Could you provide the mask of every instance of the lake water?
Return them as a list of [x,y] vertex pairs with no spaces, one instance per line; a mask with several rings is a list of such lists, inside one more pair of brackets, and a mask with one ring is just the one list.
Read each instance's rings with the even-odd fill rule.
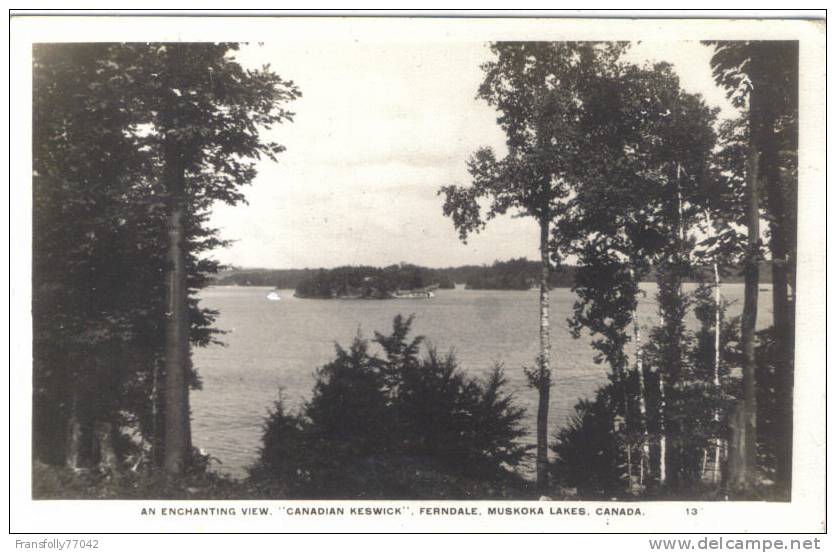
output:
[[[222,462],[215,469],[240,477],[257,456],[263,419],[281,393],[287,407],[294,409],[310,396],[316,369],[333,358],[335,341],[347,347],[358,332],[370,339],[376,330],[388,334],[395,314],[416,314],[412,332],[423,336],[442,353],[453,349],[462,369],[473,375],[484,376],[497,362],[502,363],[517,404],[527,409],[528,440],[534,442],[537,392],[528,387],[521,367],[533,364],[538,352],[538,291],[499,291],[439,290],[434,299],[348,300],[317,300],[293,298],[292,290],[282,290],[280,302],[267,300],[268,287],[211,287],[200,292],[201,305],[221,311],[216,326],[229,332],[221,339],[228,345],[194,349],[193,360],[203,380],[203,390],[191,393],[193,443]],[[576,296],[568,289],[556,289],[551,292],[553,390],[551,394],[549,436],[565,423],[578,399],[591,397],[598,386],[606,382],[608,367],[595,364],[588,334],[576,340],[571,337],[566,323]],[[648,328],[658,320],[654,298],[655,284],[642,284],[647,296],[639,304],[639,318]],[[723,285],[723,297],[734,302],[728,315],[739,315],[742,308],[743,284]],[[772,325],[771,289],[760,293],[758,328]]]

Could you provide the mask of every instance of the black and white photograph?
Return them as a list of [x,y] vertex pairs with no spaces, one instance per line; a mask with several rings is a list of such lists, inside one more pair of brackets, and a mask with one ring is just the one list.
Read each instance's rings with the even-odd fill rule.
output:
[[[153,35],[131,32],[32,40],[24,52],[31,105],[31,166],[22,168],[20,216],[28,220],[23,260],[29,310],[17,320],[31,330],[10,393],[26,396],[10,416],[32,439],[12,443],[26,459],[25,500],[35,507],[163,500],[191,512],[236,499],[308,516],[355,505],[433,505],[437,514],[490,516],[514,508],[595,516],[644,517],[671,502],[792,508],[824,485],[824,423],[824,308],[802,311],[798,298],[820,305],[824,296],[824,145],[808,138],[824,109],[824,66],[804,66],[802,53],[823,61],[824,21],[772,21],[750,33],[708,26],[705,32],[606,32],[570,19],[517,22],[442,19],[230,19],[228,26],[257,32]],[[809,528],[824,529],[824,503],[810,508]]]

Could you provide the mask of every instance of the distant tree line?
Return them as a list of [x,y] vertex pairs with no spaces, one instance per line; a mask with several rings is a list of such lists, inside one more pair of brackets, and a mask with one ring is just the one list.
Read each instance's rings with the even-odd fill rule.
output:
[[248,286],[271,287],[282,289],[295,289],[300,282],[313,276],[319,269],[269,269],[227,267],[215,274],[212,280],[212,285],[221,286]]
[[[505,261],[496,261],[490,266],[467,267],[465,272],[466,276],[464,280],[466,289],[483,290],[525,290],[537,288],[541,263],[522,258]],[[577,281],[577,273],[582,268],[576,265],[563,264],[550,271],[548,281],[550,288],[573,288]],[[687,275],[682,281],[691,283],[706,282],[713,278],[710,266],[696,266],[691,274]],[[743,282],[742,268],[730,268],[723,281],[727,283],[738,283]],[[656,269],[651,267],[641,282],[657,282],[658,273]],[[761,282],[766,283],[771,282],[768,271],[771,261],[762,261],[760,265],[767,275]],[[445,272],[451,269],[440,269]]]
[[[536,287],[540,263],[522,258],[505,261],[495,261],[490,265],[466,265],[454,267],[434,268],[418,267],[422,274],[422,282],[439,285],[440,289],[451,289],[457,284],[463,284],[468,289],[524,290]],[[280,289],[295,289],[304,281],[310,281],[322,272],[328,273],[329,269],[271,269],[227,267],[210,276],[210,284],[218,286],[249,286],[274,287]],[[576,265],[562,265],[550,275],[549,281],[552,288],[570,288],[574,285]],[[685,282],[701,282],[713,279],[710,266],[696,269],[694,276],[686,277]],[[742,268],[730,268],[723,282],[732,283],[743,283]],[[761,283],[771,283],[771,260],[760,261],[760,270],[764,276]],[[653,268],[643,278],[643,282],[656,282],[656,272]],[[361,266],[370,275],[385,268]]]
[[[485,266],[471,275],[466,282],[466,288],[478,290],[525,290],[536,288],[539,282],[540,262],[527,260],[523,258],[509,260],[505,262],[496,261],[490,266]],[[561,271],[552,272],[549,277],[549,286],[554,287],[571,287],[574,281],[573,276],[573,267],[563,267]]]
[[426,269],[415,265],[402,264],[379,268],[364,266],[345,266],[327,270],[321,269],[300,280],[294,289],[296,297],[325,299],[334,298],[387,299],[400,290],[404,291],[417,290],[435,286],[447,288],[451,288],[455,285],[443,275],[431,269]]

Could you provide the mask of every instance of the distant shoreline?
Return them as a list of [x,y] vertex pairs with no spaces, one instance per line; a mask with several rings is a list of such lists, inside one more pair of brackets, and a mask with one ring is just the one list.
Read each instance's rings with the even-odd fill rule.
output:
[[[209,285],[261,286],[296,291],[300,297],[329,299],[332,295],[339,296],[342,289],[346,288],[345,277],[334,274],[350,275],[350,289],[352,296],[362,295],[364,275],[400,275],[389,279],[385,284],[379,282],[378,290],[369,299],[385,299],[386,294],[400,288],[408,289],[438,283],[442,289],[462,285],[469,290],[513,290],[524,291],[539,288],[540,263],[521,258],[504,261],[498,261],[490,265],[470,265],[442,268],[428,268],[415,265],[403,264],[379,267],[357,265],[325,269],[277,269],[232,267],[222,271],[210,279]],[[553,272],[550,281],[551,289],[573,288],[577,266],[566,265],[559,268]],[[760,266],[761,286],[771,284],[771,261],[764,261]],[[742,271],[737,268],[720,277],[723,283],[743,283]],[[651,271],[641,282],[656,283],[655,271]],[[704,282],[713,282],[713,272],[706,269]],[[421,276],[416,280],[402,276],[411,271]],[[319,290],[316,282],[324,283],[326,290]],[[701,282],[696,279],[684,279],[686,283]]]
[[[275,290],[285,292],[290,291],[289,297],[295,297],[299,299],[366,299],[364,298],[328,298],[312,296],[308,297],[299,296],[292,293],[294,289],[285,287],[278,287],[260,284],[235,284],[237,283],[226,284],[210,283],[203,289],[222,288],[241,288],[252,289]],[[538,292],[537,288],[522,290],[515,289],[481,288],[466,288],[463,283],[456,283],[456,289],[447,289],[441,292],[457,290],[478,292],[479,291],[528,292]],[[735,281],[721,282],[721,286],[732,285],[743,285],[743,282]],[[769,282],[761,282],[760,289],[767,288],[771,289],[773,283]],[[560,289],[571,289],[571,286],[552,286],[551,290]],[[639,284],[656,284],[656,282],[644,280]],[[684,284],[699,284],[694,281],[688,281]]]

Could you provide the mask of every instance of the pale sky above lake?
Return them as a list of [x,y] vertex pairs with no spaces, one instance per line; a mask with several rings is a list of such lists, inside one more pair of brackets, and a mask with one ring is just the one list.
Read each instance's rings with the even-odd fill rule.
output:
[[[486,263],[513,257],[537,258],[538,231],[534,220],[504,217],[491,221],[485,230],[462,244],[451,220],[442,215],[443,198],[436,193],[442,185],[470,183],[465,161],[480,146],[491,146],[504,153],[504,136],[496,123],[496,112],[475,96],[483,75],[479,65],[491,57],[487,43],[367,43],[344,41],[245,45],[236,57],[247,67],[267,64],[283,78],[294,80],[304,95],[289,106],[296,113],[295,122],[276,127],[269,135],[288,148],[275,164],[267,159],[259,163],[257,179],[245,191],[250,205],[216,206],[211,221],[233,245],[213,252],[214,258],[236,266],[281,268],[328,267],[349,264],[386,265],[403,261],[433,267]],[[711,78],[709,63],[711,50],[697,42],[637,43],[627,56],[634,62],[667,61],[673,64],[685,90],[702,94],[708,104],[722,109],[721,117],[732,117],[735,112]]]

